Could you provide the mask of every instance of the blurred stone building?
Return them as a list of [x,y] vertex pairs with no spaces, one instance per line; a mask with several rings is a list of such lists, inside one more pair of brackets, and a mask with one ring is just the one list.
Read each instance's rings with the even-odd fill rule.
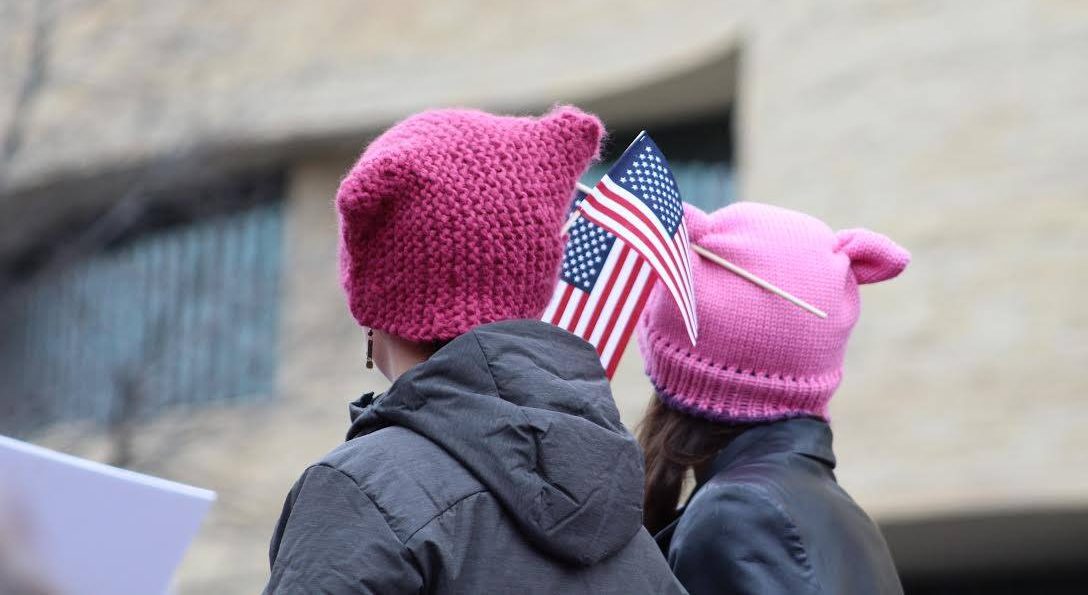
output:
[[[832,404],[841,480],[884,528],[910,593],[1069,593],[1088,580],[1088,311],[1077,302],[1088,290],[1088,109],[1088,4],[1066,0],[756,2],[735,0],[509,3],[479,0],[389,2],[30,0],[0,3],[0,432],[217,490],[221,499],[179,572],[181,593],[254,593],[267,575],[265,547],[285,492],[304,467],[339,442],[346,427],[346,401],[384,384],[362,368],[364,338],[347,312],[336,282],[333,195],[339,178],[370,137],[402,116],[430,106],[463,105],[513,113],[539,113],[560,101],[598,112],[610,127],[609,156],[645,127],[673,160],[685,198],[709,209],[742,198],[805,210],[838,227],[866,226],[887,233],[912,250],[915,259],[903,278],[864,290],[865,311],[849,352],[845,382]],[[635,425],[649,395],[636,349],[629,349],[613,387],[627,423]]]

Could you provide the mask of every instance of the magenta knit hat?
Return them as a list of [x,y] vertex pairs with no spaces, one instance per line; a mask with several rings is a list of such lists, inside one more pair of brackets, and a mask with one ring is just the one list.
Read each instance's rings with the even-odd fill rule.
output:
[[676,305],[659,284],[652,293],[639,323],[639,344],[650,378],[661,399],[672,407],[710,420],[739,423],[807,416],[828,419],[828,401],[840,383],[847,339],[860,314],[859,285],[887,280],[902,272],[911,258],[908,252],[885,236],[861,228],[834,232],[826,224],[805,214],[768,205],[741,202],[708,214],[685,204],[685,219],[691,241],[828,313],[824,320],[758,287],[692,252],[691,256],[699,329],[697,346],[691,347]]
[[426,111],[401,121],[372,142],[341,183],[336,202],[340,217],[340,274],[352,314],[360,325],[381,330],[414,341],[448,340],[484,323],[507,319],[539,318],[554,289],[563,246],[560,230],[578,178],[597,155],[604,127],[596,117],[572,107],[560,107],[540,118],[498,116],[479,111],[454,109]]

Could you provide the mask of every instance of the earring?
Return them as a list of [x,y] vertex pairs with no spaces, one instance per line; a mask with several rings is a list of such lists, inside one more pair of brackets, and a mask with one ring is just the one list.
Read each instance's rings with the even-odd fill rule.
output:
[[372,369],[374,367],[373,356],[373,329],[368,329],[367,337],[367,347],[365,367],[368,369]]

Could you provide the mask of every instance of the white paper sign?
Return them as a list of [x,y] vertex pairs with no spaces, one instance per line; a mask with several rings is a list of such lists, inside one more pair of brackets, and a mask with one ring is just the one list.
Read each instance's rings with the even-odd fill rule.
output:
[[0,513],[13,517],[20,534],[7,537],[25,545],[25,553],[49,586],[62,595],[150,595],[166,593],[175,570],[215,497],[213,492],[85,460],[0,436]]

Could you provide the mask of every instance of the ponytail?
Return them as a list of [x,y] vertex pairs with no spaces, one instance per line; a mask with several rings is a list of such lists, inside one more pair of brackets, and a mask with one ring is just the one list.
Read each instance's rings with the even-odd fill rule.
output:
[[747,427],[717,423],[688,415],[670,408],[655,394],[652,398],[644,418],[638,428],[638,439],[645,454],[644,524],[652,535],[663,529],[677,517],[684,480],[689,469],[698,469],[708,462],[736,436]]

